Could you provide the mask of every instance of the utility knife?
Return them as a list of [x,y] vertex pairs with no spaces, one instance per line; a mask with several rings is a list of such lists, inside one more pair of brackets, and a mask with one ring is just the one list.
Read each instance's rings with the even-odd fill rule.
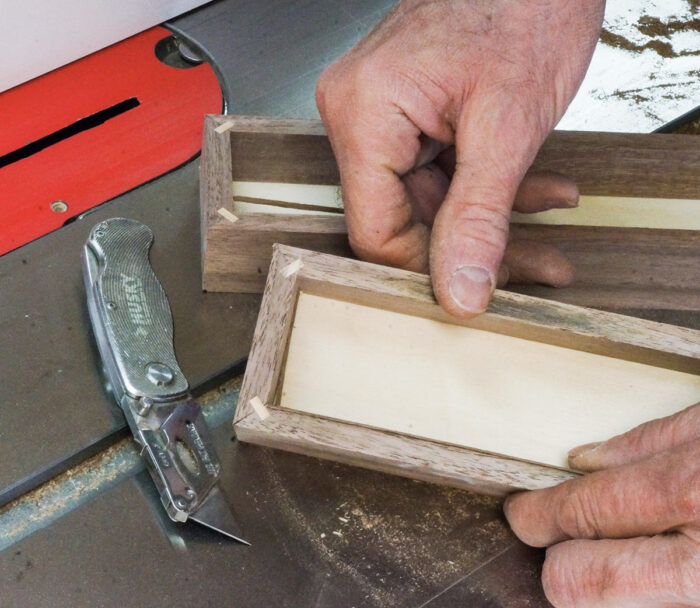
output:
[[91,231],[82,253],[83,274],[91,323],[108,382],[132,432],[167,513],[173,521],[184,522],[191,519],[247,545],[240,537],[237,524],[218,482],[221,468],[202,410],[190,395],[188,383],[175,358],[172,315],[167,297],[149,262],[149,252],[154,239],[151,230],[141,222],[123,218],[112,218],[97,224]]

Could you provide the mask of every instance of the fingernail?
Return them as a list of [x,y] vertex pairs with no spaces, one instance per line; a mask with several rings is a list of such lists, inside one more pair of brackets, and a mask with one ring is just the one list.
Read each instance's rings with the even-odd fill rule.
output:
[[462,309],[467,312],[477,313],[482,312],[487,308],[493,289],[493,278],[490,272],[484,267],[473,265],[467,265],[459,268],[452,276],[450,283],[450,294],[454,302]]
[[596,449],[601,446],[603,442],[594,442],[575,447],[568,452],[568,456],[569,464],[577,469],[576,465],[580,465],[584,464],[590,455],[595,452]]

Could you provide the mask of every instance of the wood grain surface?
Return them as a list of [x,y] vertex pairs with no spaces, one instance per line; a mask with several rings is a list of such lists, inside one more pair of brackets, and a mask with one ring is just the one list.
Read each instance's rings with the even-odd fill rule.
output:
[[641,228],[541,225],[530,224],[526,225],[511,225],[511,237],[551,244],[563,251],[572,262],[575,272],[574,282],[568,287],[554,288],[538,285],[523,286],[519,285],[508,286],[516,291],[568,303],[611,310],[664,309],[674,311],[700,311],[700,230],[661,230]]
[[700,140],[694,135],[604,133],[577,131],[555,131],[546,139],[533,164],[533,170],[551,170],[563,173],[575,180],[582,194],[641,197],[692,199],[700,198]]
[[[545,487],[576,475],[573,471],[534,463],[517,456],[492,453],[422,436],[419,427],[407,434],[406,427],[381,428],[334,413],[332,399],[322,414],[285,407],[284,394],[285,374],[300,292],[389,312],[437,322],[441,325],[464,327],[529,341],[533,353],[544,344],[612,358],[611,367],[619,366],[622,360],[659,368],[655,373],[671,370],[670,376],[688,378],[682,389],[690,392],[672,407],[683,408],[692,394],[700,398],[700,332],[505,292],[497,292],[487,313],[471,321],[462,321],[449,317],[436,303],[427,276],[324,254],[277,245],[263,300],[234,425],[239,439],[435,482],[458,486],[498,495],[517,489]],[[261,419],[249,402],[256,396],[264,403],[270,416]],[[371,335],[367,335],[368,358],[372,349],[387,348],[386,342],[372,345]],[[326,326],[317,340],[334,340],[333,331]],[[579,372],[580,361],[568,372],[572,377]],[[410,406],[404,414],[411,421]],[[538,434],[533,428],[532,435],[534,442]],[[381,407],[374,401],[370,407]],[[294,272],[282,272],[291,267]]]
[[[534,225],[512,225],[513,236],[554,244],[565,251],[574,265],[576,276],[573,286],[561,290],[538,286],[515,287],[520,291],[552,299],[611,310],[644,309],[688,311],[700,308],[700,211],[700,146],[694,135],[555,132],[550,136],[535,161],[535,168],[555,170],[574,176],[584,195],[624,197],[624,202],[615,202],[600,226],[578,225],[574,210],[568,218],[530,218]],[[304,184],[315,188],[340,184],[336,165],[321,121],[231,116],[207,116],[205,124],[201,177],[203,289],[210,291],[262,292],[274,242],[351,256],[343,218],[325,214],[281,213],[301,210],[266,206],[232,224],[216,213],[222,207],[233,209],[232,182],[275,183],[275,192],[279,192],[279,183]],[[580,220],[586,224],[597,223],[587,215]],[[215,132],[222,124],[231,127],[219,133]],[[658,224],[663,230],[649,228]]]
[[207,231],[206,250],[202,258],[203,268],[203,290],[212,291],[259,293],[263,291],[269,268],[273,245],[280,243],[346,256],[353,255],[347,240],[347,231],[344,216],[296,216],[294,222],[290,223],[288,215],[276,214],[252,214],[241,218],[233,224],[219,218],[210,223]]
[[[700,193],[700,142],[695,135],[555,131],[546,139],[533,164],[533,169],[554,170],[568,175],[576,181],[582,194],[663,198],[697,198]],[[230,140],[230,159],[233,174],[237,180],[321,184],[340,184],[340,179],[334,156],[321,122],[316,120],[234,117],[226,117],[236,123],[227,133]]]
[[648,420],[664,417],[700,401],[700,376],[439,321],[315,295],[303,291],[299,294],[282,381],[279,405],[284,408],[440,442],[566,469],[568,452],[573,446],[599,441],[624,432]]

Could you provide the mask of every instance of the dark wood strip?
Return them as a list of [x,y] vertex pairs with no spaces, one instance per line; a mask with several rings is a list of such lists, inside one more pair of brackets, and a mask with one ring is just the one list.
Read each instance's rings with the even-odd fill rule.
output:
[[[577,182],[582,193],[590,195],[666,198],[700,198],[700,137],[693,135],[667,134],[637,134],[555,131],[545,142],[533,165],[534,169],[555,171],[567,174]],[[235,180],[337,185],[340,179],[332,149],[319,121],[270,119],[234,117],[235,125],[230,131],[232,172]]]

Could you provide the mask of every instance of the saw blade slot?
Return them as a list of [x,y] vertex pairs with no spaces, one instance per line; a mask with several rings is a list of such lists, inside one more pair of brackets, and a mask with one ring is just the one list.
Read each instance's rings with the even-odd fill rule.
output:
[[78,120],[71,124],[12,151],[0,157],[0,169],[11,164],[27,158],[74,136],[99,126],[110,120],[139,106],[141,101],[136,97],[132,97]]

